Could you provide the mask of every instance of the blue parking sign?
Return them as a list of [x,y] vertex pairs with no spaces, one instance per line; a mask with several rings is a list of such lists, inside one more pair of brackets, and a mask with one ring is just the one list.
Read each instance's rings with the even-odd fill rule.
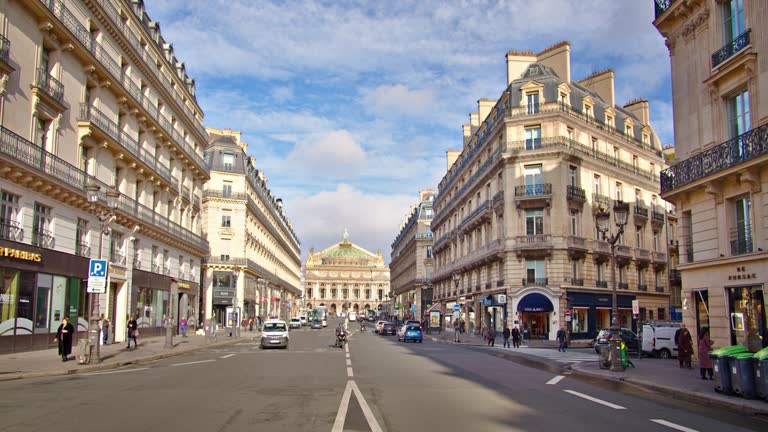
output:
[[107,260],[91,259],[89,265],[89,277],[106,277],[107,273]]

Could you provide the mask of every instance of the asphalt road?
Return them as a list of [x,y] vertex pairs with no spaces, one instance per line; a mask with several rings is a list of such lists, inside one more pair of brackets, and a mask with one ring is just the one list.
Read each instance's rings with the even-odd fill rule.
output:
[[426,341],[422,344],[399,344],[393,336],[353,333],[347,351],[334,347],[333,321],[327,330],[293,330],[289,350],[260,350],[256,340],[245,339],[235,345],[89,375],[0,382],[0,431],[230,431],[510,431],[605,430],[613,427],[625,431],[715,431],[768,430],[768,421],[693,405],[642,392],[581,381],[562,374],[558,368],[543,366],[532,367],[494,356],[490,350]]

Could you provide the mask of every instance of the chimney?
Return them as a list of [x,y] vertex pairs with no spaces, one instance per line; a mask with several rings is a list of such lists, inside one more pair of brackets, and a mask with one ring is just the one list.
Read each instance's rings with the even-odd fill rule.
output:
[[615,94],[614,89],[615,75],[613,69],[606,69],[594,73],[578,82],[578,83],[600,96],[609,107],[615,107]]
[[435,192],[434,189],[426,189],[420,191],[420,201],[425,201],[428,196],[433,195],[434,195]]
[[473,132],[479,127],[480,123],[479,117],[479,113],[477,112],[471,112],[469,115],[470,120],[470,124]]
[[446,152],[447,160],[447,171],[449,171],[451,167],[456,161],[461,153],[461,151],[459,150],[455,150],[451,149]]
[[463,143],[466,147],[467,142],[468,142],[472,135],[472,130],[470,124],[467,123],[462,126],[463,138]]
[[639,98],[631,101],[624,105],[624,108],[634,115],[643,125],[649,125],[650,120],[649,111],[649,102],[643,98]]
[[536,56],[536,61],[548,67],[552,68],[555,72],[564,82],[569,83],[571,82],[570,67],[570,44],[566,41],[562,41],[545,49]]
[[530,64],[536,62],[536,54],[529,51],[525,51],[521,52],[512,50],[506,54],[507,68],[507,86],[513,81],[521,77]]
[[483,99],[478,100],[478,105],[479,121],[481,122],[485,120],[495,105],[497,100],[491,100],[483,98]]

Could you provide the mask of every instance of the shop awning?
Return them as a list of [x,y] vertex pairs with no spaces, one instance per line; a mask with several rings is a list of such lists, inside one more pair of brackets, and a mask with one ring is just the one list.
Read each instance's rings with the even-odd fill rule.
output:
[[552,303],[545,295],[538,293],[532,293],[525,296],[517,305],[517,310],[521,312],[550,312],[554,311],[554,307]]

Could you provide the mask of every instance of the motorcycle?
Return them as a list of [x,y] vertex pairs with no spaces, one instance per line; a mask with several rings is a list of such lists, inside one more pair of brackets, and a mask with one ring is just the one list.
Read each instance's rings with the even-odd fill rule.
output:
[[365,332],[366,330],[366,326],[365,322],[361,322],[361,332]]
[[336,344],[339,348],[343,348],[345,343],[347,342],[347,338],[346,331],[342,330],[337,333],[337,339]]

